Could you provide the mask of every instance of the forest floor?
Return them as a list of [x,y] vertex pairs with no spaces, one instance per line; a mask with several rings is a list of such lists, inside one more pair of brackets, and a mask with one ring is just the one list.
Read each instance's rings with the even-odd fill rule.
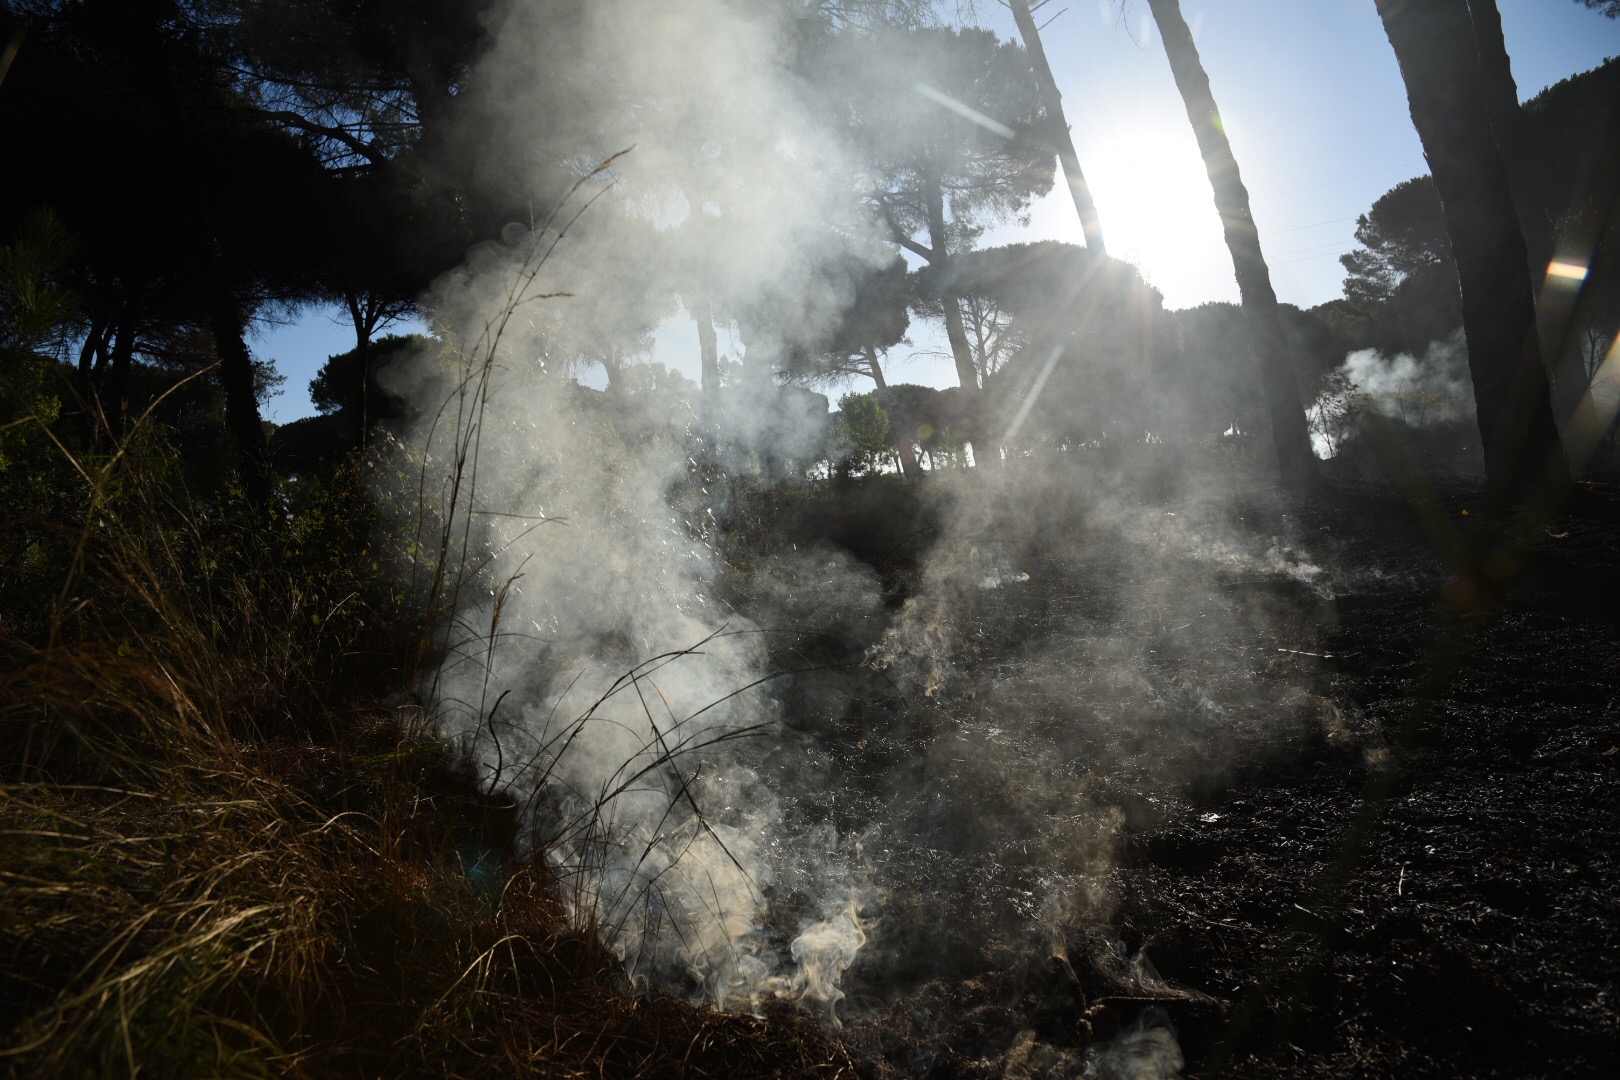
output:
[[[927,700],[856,702],[825,741],[844,770],[878,778],[828,812],[847,829],[879,816],[929,853],[883,867],[890,884],[868,948],[849,975],[848,1037],[879,1070],[934,1077],[1069,1076],[1186,1077],[1601,1076],[1620,1060],[1620,676],[1620,488],[1589,484],[1572,509],[1538,531],[1538,548],[1505,591],[1484,601],[1438,552],[1477,523],[1477,491],[1440,490],[1424,520],[1378,493],[1302,503],[1265,492],[1229,495],[1202,507],[1172,499],[1010,537],[995,558],[1017,572],[957,600],[950,674]],[[924,561],[887,572],[903,591],[921,585]],[[1141,530],[1144,519],[1193,521],[1174,535]],[[1219,543],[1188,544],[1204,528],[1222,534]]]
[[[850,860],[867,941],[842,979],[841,1023],[779,1001],[757,1016],[693,1007],[701,987],[625,995],[622,964],[589,936],[565,927],[547,864],[512,851],[516,807],[488,795],[450,749],[378,709],[281,736],[244,734],[218,719],[288,695],[261,654],[223,635],[182,637],[168,660],[190,697],[143,677],[154,661],[97,645],[46,656],[35,696],[48,704],[112,701],[108,756],[63,757],[56,775],[0,787],[0,1075],[316,1075],[895,1076],[943,1078],[1536,1077],[1609,1075],[1620,1043],[1620,485],[1584,484],[1567,512],[1541,525],[1499,594],[1457,554],[1480,542],[1478,492],[1441,487],[1421,512],[1378,489],[1299,501],[1212,459],[1204,476],[1108,463],[868,481],[734,503],[718,596],[762,627],[787,625],[775,659],[794,673],[771,683],[781,720],[750,765],[775,783],[785,861],[768,887],[778,955],[817,912],[816,843],[827,837]],[[485,869],[504,850],[504,878]]]
[[[1429,588],[1364,589],[1335,598],[1337,626],[1321,640],[1323,696],[1374,721],[1393,752],[1390,760],[1311,751],[1242,763],[1226,783],[1206,788],[1131,838],[1129,863],[1120,870],[1121,928],[1146,942],[1161,974],[1217,1000],[1170,1006],[1192,1076],[1598,1076],[1620,1060],[1620,627],[1612,576],[1620,554],[1614,522],[1566,516],[1550,528],[1542,559],[1494,609],[1460,616]],[[1351,541],[1387,568],[1426,554],[1368,530]],[[1344,515],[1319,512],[1325,526],[1344,533]]]
[[[1180,1028],[1193,1075],[1500,1076],[1601,1075],[1620,1055],[1620,648],[1612,577],[1618,554],[1612,491],[1599,503],[1609,514],[1567,516],[1551,525],[1541,559],[1494,609],[1462,616],[1430,588],[1363,589],[1336,598],[1337,627],[1322,640],[1324,695],[1375,720],[1395,755],[1383,768],[1328,752],[1253,763],[1133,840],[1131,865],[1122,870],[1123,920],[1152,938],[1159,969],[1219,997],[1219,1007],[1187,1015]],[[1351,526],[1352,543],[1386,568],[1425,560],[1425,547]],[[1320,512],[1324,526],[1345,533],[1344,515]],[[1459,514],[1466,499],[1459,493],[1446,509]]]

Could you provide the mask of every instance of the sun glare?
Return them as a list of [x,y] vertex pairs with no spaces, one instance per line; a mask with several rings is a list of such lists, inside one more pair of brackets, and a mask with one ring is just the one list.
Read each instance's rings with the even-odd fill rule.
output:
[[1226,253],[1204,166],[1191,145],[1158,132],[1144,131],[1125,135],[1101,144],[1089,157],[1095,164],[1086,175],[1105,226],[1110,253],[1137,264],[1148,279],[1166,295],[1167,304],[1195,303],[1211,290],[1210,276],[1231,270],[1221,265]]

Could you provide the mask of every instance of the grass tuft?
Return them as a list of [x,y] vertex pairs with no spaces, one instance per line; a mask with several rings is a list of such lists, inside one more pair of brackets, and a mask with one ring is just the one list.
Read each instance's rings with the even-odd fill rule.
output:
[[360,483],[287,498],[269,522],[229,496],[189,496],[161,440],[143,434],[100,463],[77,460],[83,527],[51,547],[56,584],[31,618],[0,623],[0,995],[0,1070],[19,1076],[388,1075],[489,1076],[848,1075],[856,1063],[812,1021],[786,1011],[764,1018],[705,1012],[666,994],[627,995],[622,965],[588,932],[570,928],[543,850],[519,853],[517,807],[487,794],[455,751],[429,732],[402,687],[424,631],[373,545]]

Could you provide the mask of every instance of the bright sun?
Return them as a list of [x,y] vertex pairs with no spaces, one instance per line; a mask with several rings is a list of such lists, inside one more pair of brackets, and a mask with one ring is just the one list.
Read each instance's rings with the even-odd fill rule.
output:
[[1226,251],[1203,164],[1192,147],[1158,133],[1148,131],[1125,134],[1100,148],[1087,176],[1104,223],[1110,251],[1139,265],[1174,307],[1178,294],[1207,293],[1210,288],[1209,274],[1230,274]]
[[[1132,131],[1102,140],[1083,152],[1083,168],[1100,216],[1110,254],[1137,264],[1149,281],[1164,293],[1169,307],[1186,306],[1225,292],[1231,279],[1231,268],[1203,165],[1192,145],[1149,131]],[[1060,180],[1055,190],[1035,209],[1031,221],[1037,232],[1075,243],[1082,242],[1074,211]]]

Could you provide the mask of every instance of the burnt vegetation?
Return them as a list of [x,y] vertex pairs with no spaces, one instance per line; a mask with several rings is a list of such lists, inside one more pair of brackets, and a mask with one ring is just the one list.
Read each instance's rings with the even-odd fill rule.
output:
[[[1175,0],[1151,1],[1230,247],[1243,302],[1171,311],[1135,265],[1112,256],[1071,135],[1087,103],[1061,100],[1040,37],[1046,4],[1011,0],[1016,42],[920,0],[702,0],[685,13],[651,0],[2,0],[0,14],[0,802],[0,1070],[10,1075],[1157,1077],[1593,1076],[1620,1060],[1620,576],[1620,372],[1620,62],[1571,77],[1520,105],[1491,0],[1378,1],[1433,174],[1399,182],[1358,219],[1342,297],[1306,310],[1278,301],[1203,64]],[[316,415],[278,426],[261,413],[286,378],[251,348],[255,325],[337,310],[355,333],[308,386]],[[1088,245],[980,241],[1064,183]],[[893,356],[932,328],[959,381],[945,390],[893,380]],[[653,359],[689,338],[691,374]]]

